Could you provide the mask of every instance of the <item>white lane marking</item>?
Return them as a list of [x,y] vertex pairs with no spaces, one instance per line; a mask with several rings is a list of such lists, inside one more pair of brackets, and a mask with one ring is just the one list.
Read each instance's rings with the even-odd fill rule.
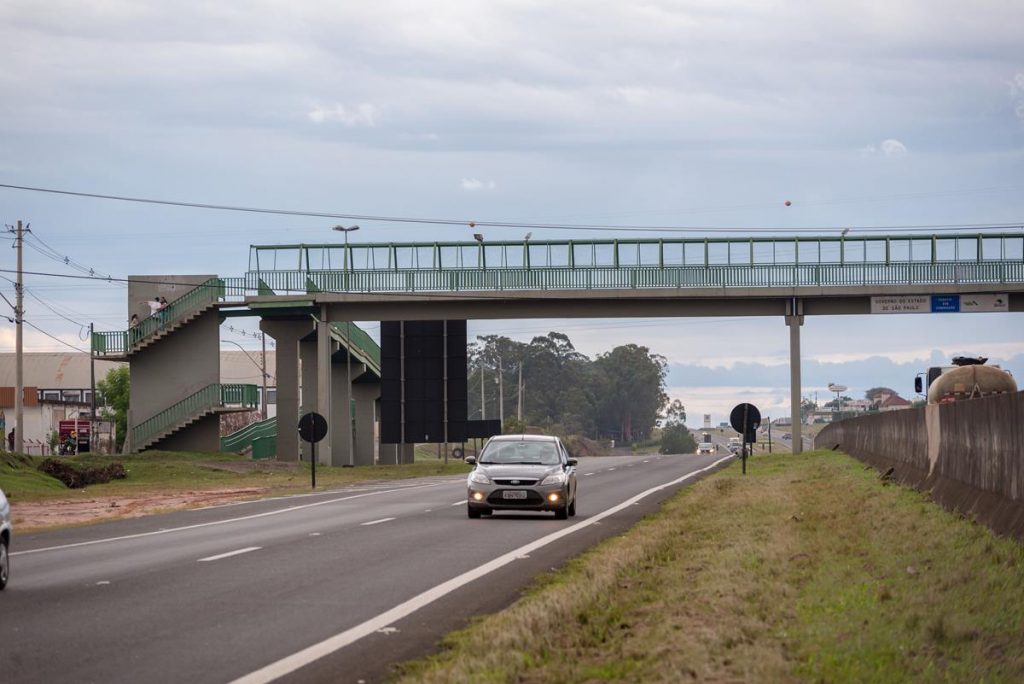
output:
[[590,472],[592,473],[585,473],[584,476],[591,476],[595,474],[596,473]]
[[317,532],[313,532],[308,535],[311,537],[316,537],[321,536],[321,533]]
[[650,462],[649,458],[648,460],[641,461],[644,463],[648,463]]
[[362,523],[361,522],[361,526],[369,526],[391,521],[397,519],[394,517],[385,518]]
[[199,559],[197,562],[207,562],[219,560],[247,553],[261,549],[263,547],[247,547],[245,548]]
[[196,524],[173,528],[163,528],[155,531],[87,541],[15,552],[9,555],[13,556],[30,554],[133,539],[226,524],[272,516],[314,507],[372,496],[417,488],[436,487],[446,483],[435,482],[411,487],[401,487],[389,490],[380,490],[301,505],[293,506],[277,510],[217,521]]
[[607,469],[609,472],[614,471],[617,469],[614,467],[612,467]]
[[461,500],[450,505],[453,506],[457,506],[468,503],[467,502],[467,500]]
[[317,660],[333,653],[364,637],[383,629],[464,586],[520,558],[557,540],[581,530],[623,510],[638,501],[654,493],[683,482],[734,458],[729,455],[703,468],[644,491],[623,502],[579,522],[524,545],[434,587],[366,621],[233,681],[231,684],[265,684],[291,673]]
[[106,580],[102,581],[97,581],[96,584],[98,586],[104,586],[109,585],[112,583],[109,581],[104,581]]

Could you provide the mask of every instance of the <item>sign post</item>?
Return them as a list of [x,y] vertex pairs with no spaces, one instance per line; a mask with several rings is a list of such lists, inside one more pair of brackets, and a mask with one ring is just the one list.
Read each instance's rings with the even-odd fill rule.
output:
[[761,416],[759,411],[753,404],[743,403],[734,407],[730,414],[730,423],[733,428],[742,435],[741,459],[742,463],[742,473],[746,475],[746,463],[748,455],[748,444],[756,443],[756,432],[761,422]]
[[315,412],[310,412],[302,416],[298,423],[298,431],[302,439],[311,444],[311,486],[314,490],[316,486],[316,466],[317,462],[316,449],[316,443],[320,441],[326,436],[328,429],[327,421],[322,415]]

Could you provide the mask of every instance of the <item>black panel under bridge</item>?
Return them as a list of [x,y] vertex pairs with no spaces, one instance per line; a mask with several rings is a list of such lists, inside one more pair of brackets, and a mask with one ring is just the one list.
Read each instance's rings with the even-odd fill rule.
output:
[[435,321],[381,321],[381,429],[380,438],[382,443],[460,443],[472,438],[485,438],[501,433],[500,420],[467,420],[467,329],[465,320],[439,320]]

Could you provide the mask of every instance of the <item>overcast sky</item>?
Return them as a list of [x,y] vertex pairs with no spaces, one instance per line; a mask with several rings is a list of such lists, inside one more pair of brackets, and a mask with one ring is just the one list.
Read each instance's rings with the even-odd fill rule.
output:
[[[541,1],[441,2],[118,2],[7,0],[0,4],[0,183],[193,202],[339,213],[456,218],[468,225],[444,227],[364,221],[352,241],[471,240],[470,220],[572,223],[598,222],[744,229],[855,228],[1024,222],[1024,2],[647,2]],[[333,241],[332,220],[151,206],[0,189],[0,219],[32,222],[24,268],[49,273],[151,274],[192,273],[243,274],[250,243]],[[643,320],[474,322],[469,330],[524,338],[561,328],[589,356],[634,341],[671,360],[670,390],[694,415],[712,411],[718,420],[737,400],[756,398],[764,412],[783,413],[788,408],[788,336],[782,320]],[[1000,359],[1024,378],[1024,322],[1019,315],[962,314],[808,319],[803,329],[806,395],[837,381],[857,392],[885,383],[909,394],[913,373],[935,359],[970,350]],[[84,348],[82,324],[123,329],[127,315],[126,290],[117,284],[27,276],[26,320],[62,341]],[[28,327],[26,350],[57,350],[61,344]],[[521,239],[526,229],[488,229],[488,238]],[[0,326],[0,351],[14,350],[13,325]],[[534,230],[535,239],[599,235]],[[249,346],[254,341],[226,330],[223,337]],[[14,250],[7,250],[0,268],[14,269]],[[13,300],[13,284],[1,280],[0,291]]]

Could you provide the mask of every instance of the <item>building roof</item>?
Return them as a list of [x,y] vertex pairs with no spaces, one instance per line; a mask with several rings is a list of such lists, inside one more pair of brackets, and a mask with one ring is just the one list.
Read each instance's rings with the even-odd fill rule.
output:
[[879,404],[880,408],[903,406],[910,406],[911,402],[895,394],[889,396]]

